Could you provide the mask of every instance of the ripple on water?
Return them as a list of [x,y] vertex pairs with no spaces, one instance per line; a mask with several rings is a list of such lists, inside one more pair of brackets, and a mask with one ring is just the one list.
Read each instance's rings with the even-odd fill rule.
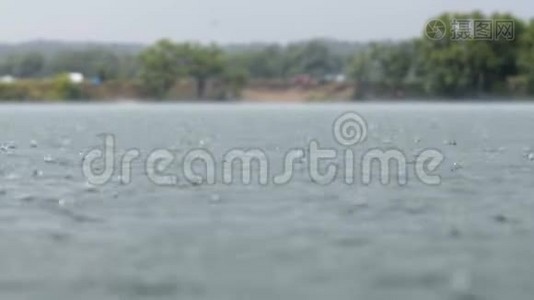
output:
[[17,200],[20,202],[27,203],[35,202],[37,199],[37,197],[33,195],[23,195],[18,197],[17,196]]
[[[73,135],[73,128],[80,118],[64,121],[41,113],[34,119],[12,119],[17,131],[10,132],[0,129],[4,137],[17,136],[18,148],[14,149],[0,141],[0,204],[10,209],[0,210],[1,234],[7,238],[0,249],[13,261],[12,268],[25,284],[19,289],[42,290],[82,282],[87,289],[65,294],[68,299],[97,288],[103,299],[119,296],[130,298],[232,298],[234,292],[246,289],[256,292],[287,298],[280,286],[313,292],[321,289],[319,297],[330,294],[334,298],[350,298],[349,290],[359,292],[359,298],[373,298],[373,292],[385,294],[384,300],[400,293],[399,299],[426,299],[439,296],[454,299],[467,299],[479,293],[532,295],[533,287],[524,284],[532,274],[530,261],[532,225],[525,212],[532,206],[530,202],[534,149],[525,147],[529,134],[523,129],[534,126],[531,114],[521,120],[510,116],[506,131],[491,131],[495,118],[481,125],[493,134],[484,143],[468,129],[469,124],[486,122],[484,118],[464,118],[462,112],[455,118],[441,117],[443,111],[429,111],[425,124],[434,119],[431,130],[426,126],[404,127],[413,123],[413,113],[405,114],[401,109],[390,116],[401,130],[384,126],[386,118],[369,116],[370,122],[368,146],[383,146],[380,137],[390,137],[391,146],[407,151],[441,146],[447,153],[447,160],[440,169],[444,184],[436,187],[420,187],[411,182],[400,190],[388,187],[334,186],[331,195],[325,195],[326,188],[310,183],[306,161],[295,166],[297,176],[286,186],[250,187],[196,186],[192,183],[175,189],[165,189],[149,184],[86,186],[79,165],[85,151],[102,143],[94,138],[96,131],[115,130],[122,143],[143,149],[155,149],[157,143],[174,144],[185,152],[201,145],[229,149],[250,141],[251,145],[269,143],[268,153],[284,151],[292,144],[307,144],[310,140],[331,141],[331,119],[321,110],[309,115],[309,121],[277,122],[284,112],[270,116],[266,126],[255,126],[248,131],[239,131],[243,122],[220,122],[226,114],[219,114],[216,122],[206,118],[201,125],[220,135],[213,143],[190,122],[203,114],[184,113],[181,108],[156,118],[132,117],[126,113],[108,115],[108,109],[102,109],[87,121],[87,132]],[[191,131],[171,135],[168,128],[190,123]],[[297,271],[323,280],[298,282]],[[440,143],[446,138],[457,138],[460,146],[444,146]],[[246,273],[241,277],[216,276],[231,273],[237,267]],[[453,263],[462,255],[474,258],[473,267],[467,262]],[[150,268],[143,274],[133,267],[137,261]],[[42,286],[31,285],[33,278],[46,278]],[[215,287],[215,293],[202,297],[206,286]],[[183,259],[187,251],[193,252],[200,259]],[[59,140],[69,135],[75,137],[70,145]],[[36,132],[22,126],[35,121]],[[316,123],[325,128],[326,136],[314,128]],[[155,126],[153,119],[160,120],[169,127]],[[0,292],[0,298],[9,298],[9,291]],[[165,214],[170,208],[184,214]],[[100,279],[101,270],[113,272]],[[203,276],[212,267],[215,276]],[[272,279],[272,271],[285,276]],[[411,292],[422,297],[403,297]],[[236,278],[247,281],[244,287]],[[285,260],[269,254],[276,252]],[[59,272],[50,277],[50,269]],[[9,281],[9,272],[1,278]],[[100,233],[101,226],[109,231]],[[414,151],[410,163],[417,157]],[[307,138],[299,143],[300,136]]]
[[83,191],[86,193],[92,194],[96,194],[101,192],[99,188],[98,187],[93,185],[89,183],[85,183],[84,188],[83,186]]
[[212,194],[210,197],[210,202],[213,203],[220,203],[221,201],[221,196],[218,194]]
[[458,162],[454,162],[452,166],[451,167],[451,171],[454,172],[458,171],[464,168],[462,163]]
[[78,213],[74,211],[63,206],[58,205],[52,209],[49,210],[56,215],[60,216],[65,217],[76,223],[103,223],[104,221],[103,219],[96,217],[91,216],[84,214]]

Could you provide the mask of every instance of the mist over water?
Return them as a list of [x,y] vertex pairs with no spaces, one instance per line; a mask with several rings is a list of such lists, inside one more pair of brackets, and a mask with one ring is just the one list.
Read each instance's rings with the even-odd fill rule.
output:
[[[529,299],[534,292],[531,279],[534,274],[533,208],[534,143],[529,129],[534,127],[534,106],[527,104],[427,104],[251,105],[136,104],[102,105],[0,105],[0,271],[0,299],[324,299],[389,299]],[[192,184],[182,180],[174,187],[160,187],[147,180],[142,161],[134,162],[131,185],[122,185],[117,173],[106,186],[89,186],[81,173],[82,158],[87,151],[102,145],[101,134],[113,134],[117,142],[117,155],[135,147],[145,156],[155,149],[168,148],[179,157],[196,148],[208,149],[218,158],[232,148],[260,148],[268,154],[274,172],[282,170],[284,153],[293,148],[306,147],[312,139],[324,146],[345,149],[335,142],[331,125],[340,114],[355,111],[367,120],[369,131],[367,140],[354,148],[358,154],[373,148],[402,150],[409,158],[427,148],[439,149],[446,158],[437,173],[443,178],[440,186],[427,186],[410,177],[407,186],[346,184],[341,179],[325,187],[311,181],[304,165],[296,165],[294,178],[288,185]],[[169,170],[179,170],[179,159]]]

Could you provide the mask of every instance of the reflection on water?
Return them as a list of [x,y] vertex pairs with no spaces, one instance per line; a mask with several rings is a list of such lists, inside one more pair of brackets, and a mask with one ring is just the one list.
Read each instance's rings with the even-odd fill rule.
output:
[[[252,299],[386,299],[393,296],[403,299],[500,299],[507,297],[528,299],[534,291],[532,286],[534,243],[531,238],[534,228],[532,192],[534,168],[530,129],[534,126],[534,107],[527,105],[405,105],[263,106],[235,105],[98,105],[0,106],[0,298],[79,299],[142,299],[147,298]],[[145,154],[156,148],[168,148],[181,155],[194,148],[203,147],[219,155],[232,148],[262,148],[273,158],[283,157],[286,150],[305,146],[313,139],[326,146],[335,146],[330,125],[341,112],[357,111],[369,122],[369,138],[356,151],[379,147],[401,149],[412,156],[426,148],[437,148],[445,154],[446,160],[440,169],[443,183],[436,187],[410,181],[407,186],[347,185],[340,181],[328,186],[313,184],[302,167],[286,186],[202,185],[181,182],[175,187],[157,187],[145,178],[143,164],[134,164],[132,185],[121,185],[118,173],[108,185],[88,186],[81,173],[81,159],[88,150],[102,143],[99,134],[112,133],[117,137],[119,152],[135,147]],[[282,160],[274,160],[275,168],[282,168]]]

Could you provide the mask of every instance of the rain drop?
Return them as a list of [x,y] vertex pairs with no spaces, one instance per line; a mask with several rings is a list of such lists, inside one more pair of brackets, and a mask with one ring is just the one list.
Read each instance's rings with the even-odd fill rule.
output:
[[46,155],[45,157],[44,155],[44,162],[47,163],[55,163],[55,159],[50,155]]
[[210,201],[216,203],[220,202],[221,200],[221,199],[220,195],[216,194],[212,194],[210,198]]
[[455,162],[451,168],[451,170],[452,172],[457,171],[463,168],[463,167],[464,166],[459,163]]

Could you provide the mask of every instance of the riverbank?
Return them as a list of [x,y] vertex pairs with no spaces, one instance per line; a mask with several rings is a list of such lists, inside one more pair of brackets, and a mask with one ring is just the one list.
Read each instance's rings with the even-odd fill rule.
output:
[[[85,83],[81,84],[73,84],[61,79],[49,80],[23,80],[8,84],[0,84],[0,101],[67,101],[71,100],[110,101],[125,99],[143,100],[148,99],[153,99],[140,82],[132,80],[126,81],[110,81],[100,84]],[[276,81],[252,81],[240,91],[232,91],[223,82],[211,82],[206,91],[206,100],[214,100],[227,101],[244,99],[251,102],[303,102],[326,101],[349,101],[354,94],[354,87],[349,84],[337,84],[333,83],[305,86]],[[184,101],[197,98],[195,83],[191,81],[180,81],[171,89],[165,98],[180,101]]]
[[[211,81],[207,86],[202,100],[213,101],[275,102],[295,103],[316,102],[344,102],[357,100],[378,101],[385,99],[401,101],[405,99],[421,101],[493,101],[531,101],[532,97],[523,92],[518,93],[511,88],[500,94],[480,95],[472,94],[459,98],[443,98],[427,94],[419,87],[410,87],[410,89],[392,89],[385,86],[368,86],[365,91],[359,90],[355,84],[349,83],[318,83],[306,85],[293,83],[281,80],[255,80],[249,82],[241,88],[237,89],[222,81]],[[0,83],[0,102],[39,102],[72,101],[112,102],[127,99],[131,101],[159,101],[145,87],[139,80],[112,80],[97,84],[87,82],[79,84],[72,83],[62,77],[53,79],[31,80],[20,80],[13,83]],[[168,101],[192,101],[198,99],[195,80],[183,80],[176,83],[161,100]]]

